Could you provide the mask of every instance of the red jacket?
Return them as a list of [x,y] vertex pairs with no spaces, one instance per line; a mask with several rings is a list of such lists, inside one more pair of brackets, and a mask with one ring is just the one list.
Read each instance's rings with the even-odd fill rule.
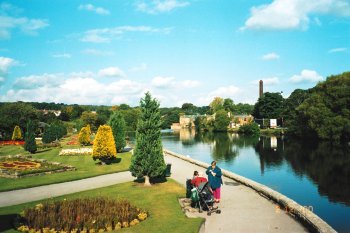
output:
[[204,177],[200,177],[198,176],[194,178],[191,182],[191,184],[195,186],[196,187],[198,187],[199,184],[203,182],[208,182],[208,180]]

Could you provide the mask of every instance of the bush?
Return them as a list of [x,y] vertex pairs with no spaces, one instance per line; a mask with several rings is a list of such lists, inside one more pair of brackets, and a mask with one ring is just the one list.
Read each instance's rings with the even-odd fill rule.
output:
[[130,204],[128,200],[114,200],[100,197],[98,198],[90,198],[49,202],[42,204],[38,204],[34,207],[25,209],[19,217],[18,215],[17,230],[24,232],[28,232],[31,228],[35,232],[48,232],[53,229],[56,232],[62,231],[67,232],[88,232],[110,231],[135,225],[142,220],[137,217],[140,216],[147,215],[147,213]]
[[238,133],[247,135],[251,135],[256,136],[260,135],[260,130],[259,125],[254,122],[251,123],[247,124],[246,124],[239,127]]
[[80,144],[84,146],[90,145],[91,143],[90,137],[91,135],[90,125],[88,125],[82,128],[81,129],[79,133],[78,139]]
[[98,129],[93,145],[93,154],[92,156],[94,160],[98,159],[102,161],[103,162],[116,158],[116,153],[117,155],[116,148],[114,138],[113,136],[111,127],[107,125],[101,125]]
[[23,139],[21,130],[19,126],[15,126],[12,136],[12,141],[15,141]]

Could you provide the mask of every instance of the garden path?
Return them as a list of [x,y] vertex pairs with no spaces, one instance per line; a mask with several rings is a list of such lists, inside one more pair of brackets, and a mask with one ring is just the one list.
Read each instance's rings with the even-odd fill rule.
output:
[[[25,203],[29,202],[63,195],[72,193],[104,187],[120,183],[122,183],[134,180],[129,171],[125,171],[127,172],[122,172],[110,174],[89,178],[73,181],[61,183],[42,186],[24,189],[10,191],[0,192],[0,207],[2,207]],[[40,179],[40,177],[37,178]]]
[[[224,177],[223,178],[224,185],[222,187],[221,194],[222,198],[219,207],[222,211],[220,215],[215,213],[208,217],[204,212],[200,214],[196,213],[192,214],[195,216],[200,216],[206,218],[206,221],[204,227],[201,232],[220,233],[235,233],[250,232],[248,233],[281,232],[286,233],[291,232],[295,233],[304,232],[309,232],[302,225],[276,206],[277,205],[262,197],[255,191],[228,178]],[[193,164],[168,154],[165,154],[165,161],[172,164],[171,172],[172,171],[171,177],[185,186],[186,178],[192,178],[193,172],[194,170],[201,171],[205,174],[205,169]]]

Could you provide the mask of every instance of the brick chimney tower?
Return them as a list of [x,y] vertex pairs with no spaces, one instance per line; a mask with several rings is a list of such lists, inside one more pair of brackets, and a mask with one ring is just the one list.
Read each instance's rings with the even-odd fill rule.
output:
[[263,82],[261,79],[259,82],[259,97],[260,99],[263,95]]

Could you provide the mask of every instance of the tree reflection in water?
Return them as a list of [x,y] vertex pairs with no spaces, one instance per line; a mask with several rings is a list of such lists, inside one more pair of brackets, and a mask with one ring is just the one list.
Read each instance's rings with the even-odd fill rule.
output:
[[255,150],[259,156],[262,175],[266,168],[277,168],[283,165],[284,161],[288,163],[297,176],[307,176],[317,185],[319,194],[322,196],[327,196],[331,202],[342,203],[350,207],[350,152],[349,147],[335,147],[326,142],[318,143],[311,142],[310,143],[292,140],[284,140],[281,138],[278,139],[278,144],[276,148],[271,148],[270,137],[261,137],[259,142],[255,146]]

